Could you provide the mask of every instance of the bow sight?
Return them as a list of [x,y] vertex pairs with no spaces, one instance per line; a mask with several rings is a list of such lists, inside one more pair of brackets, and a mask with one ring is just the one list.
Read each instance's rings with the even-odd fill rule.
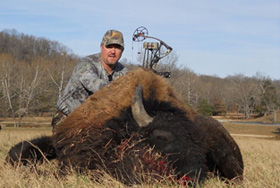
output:
[[159,62],[159,60],[167,56],[172,50],[172,48],[166,44],[166,43],[159,39],[154,37],[148,36],[148,31],[145,27],[141,26],[136,29],[133,34],[132,40],[135,42],[141,42],[148,38],[158,41],[159,42],[145,42],[143,43],[143,47],[145,50],[143,56],[143,62],[142,67],[151,69],[156,73],[166,78],[170,78],[171,72],[159,72],[154,69],[155,65]]

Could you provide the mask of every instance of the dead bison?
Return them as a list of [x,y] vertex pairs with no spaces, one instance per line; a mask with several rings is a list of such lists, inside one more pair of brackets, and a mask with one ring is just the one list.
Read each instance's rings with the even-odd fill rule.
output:
[[7,159],[12,164],[29,161],[42,161],[44,157],[49,159],[56,158],[59,162],[61,169],[74,168],[80,171],[86,169],[93,170],[102,168],[124,183],[137,183],[138,179],[134,175],[143,171],[165,175],[174,175],[200,181],[204,179],[209,171],[226,179],[242,179],[243,171],[243,161],[238,145],[220,123],[209,117],[199,115],[185,106],[176,97],[173,90],[163,78],[148,70],[138,69],[130,72],[88,98],[84,103],[73,112],[57,127],[53,136],[40,138],[27,142],[19,143],[10,150]]

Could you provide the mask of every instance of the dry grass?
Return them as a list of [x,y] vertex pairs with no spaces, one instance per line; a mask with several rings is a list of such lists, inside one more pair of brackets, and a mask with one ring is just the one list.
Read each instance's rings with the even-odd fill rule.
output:
[[276,112],[276,120],[275,118],[275,114],[273,113],[269,115],[261,117],[257,117],[258,114],[256,114],[252,115],[250,119],[246,120],[244,114],[238,113],[227,113],[227,115],[225,116],[212,116],[216,119],[221,119],[233,121],[243,121],[252,122],[269,123],[280,123],[280,110]]
[[[46,187],[103,187],[107,188],[118,187],[126,187],[106,174],[102,177],[98,178],[98,181],[91,180],[90,176],[85,176],[74,173],[63,178],[57,178],[58,171],[56,167],[56,161],[39,165],[36,170],[25,169],[20,167],[14,168],[8,165],[4,164],[5,158],[10,148],[15,144],[20,141],[37,137],[41,135],[51,135],[51,128],[4,128],[0,133],[0,180],[0,187]],[[243,187],[258,188],[269,187],[273,188],[280,187],[280,180],[279,176],[280,172],[280,141],[275,139],[262,139],[254,138],[234,137],[241,149],[243,155],[245,167],[245,171],[244,173],[245,179],[243,183],[239,185],[227,185],[217,178],[211,178],[204,182],[201,186],[206,188],[219,187]],[[171,182],[168,180],[161,182],[147,178],[145,182],[140,185],[136,185],[133,187],[184,187]],[[235,130],[233,127],[231,131]]]
[[[22,118],[22,122],[48,122],[50,123],[52,119],[52,116],[43,117],[31,116],[26,116]],[[11,121],[12,123],[13,119],[14,118],[8,117],[0,117],[0,123],[1,121],[5,122],[6,121],[10,122]],[[17,122],[19,118],[16,118]]]
[[245,124],[247,125],[242,124],[224,123],[223,122],[224,127],[232,134],[246,134],[259,135],[263,135],[274,136],[279,132],[280,126],[262,125],[257,125]]

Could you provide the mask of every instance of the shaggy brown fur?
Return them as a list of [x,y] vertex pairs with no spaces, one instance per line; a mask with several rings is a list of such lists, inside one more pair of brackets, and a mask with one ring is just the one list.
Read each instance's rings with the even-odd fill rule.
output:
[[142,85],[143,93],[143,97],[146,101],[150,100],[154,101],[156,100],[160,102],[168,102],[175,107],[179,108],[186,112],[186,116],[191,120],[196,114],[194,111],[188,108],[180,101],[176,97],[175,93],[166,80],[159,76],[154,74],[151,70],[139,68],[126,74],[125,76],[121,77],[108,86],[103,88],[91,96],[81,105],[64,120],[57,128],[55,132],[63,133],[63,138],[71,137],[75,136],[81,132],[81,130],[87,130],[93,127],[102,127],[107,120],[114,118],[119,117],[121,112],[126,108],[130,106],[135,90],[140,83]]
[[[124,127],[110,129],[104,127],[107,121],[120,117],[121,114],[131,106],[132,99],[136,88],[137,88],[140,83],[142,86],[143,99],[146,101],[155,101],[168,103],[175,108],[180,108],[190,120],[194,116],[195,112],[185,107],[176,97],[173,90],[169,85],[166,80],[150,71],[152,70],[139,68],[126,74],[125,76],[121,77],[107,86],[101,89],[90,97],[74,111],[55,129],[55,133],[53,143],[56,149],[58,157],[64,166],[85,167],[94,169],[96,164],[101,163],[99,157],[103,158],[107,151],[111,149],[111,147],[104,146],[112,140],[116,142],[116,138],[113,138],[116,130],[123,130]],[[129,129],[133,129],[130,122]],[[124,135],[128,133],[117,133]],[[115,143],[111,143],[112,147]],[[116,125],[121,123],[117,122]],[[82,158],[87,160],[81,160]]]

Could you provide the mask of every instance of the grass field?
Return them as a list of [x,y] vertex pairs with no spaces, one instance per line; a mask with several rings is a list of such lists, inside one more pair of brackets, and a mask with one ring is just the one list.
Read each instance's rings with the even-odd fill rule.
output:
[[[74,173],[63,178],[57,178],[58,172],[56,166],[56,161],[37,166],[36,170],[28,168],[15,168],[5,164],[5,158],[10,148],[15,144],[23,140],[31,139],[43,135],[51,135],[51,127],[31,128],[8,128],[4,127],[0,133],[0,187],[62,187],[106,187],[110,188],[115,187],[126,187],[107,175],[106,174],[98,179],[98,181],[92,181],[89,176],[85,176]],[[268,187],[275,188],[280,187],[280,180],[279,176],[280,172],[280,140],[275,137],[267,139],[261,138],[245,137],[233,136],[241,149],[244,161],[245,168],[244,175],[245,178],[242,184],[238,185],[227,185],[217,178],[211,178],[205,181],[200,187],[210,188],[215,187],[242,187],[259,188]],[[234,125],[226,123],[225,126],[229,131],[231,133],[243,133],[255,135],[267,135],[276,136],[272,132],[277,130],[278,126],[272,126],[240,125]],[[184,187],[168,180],[161,182],[151,179],[147,178],[142,184],[133,186],[136,187]]]

